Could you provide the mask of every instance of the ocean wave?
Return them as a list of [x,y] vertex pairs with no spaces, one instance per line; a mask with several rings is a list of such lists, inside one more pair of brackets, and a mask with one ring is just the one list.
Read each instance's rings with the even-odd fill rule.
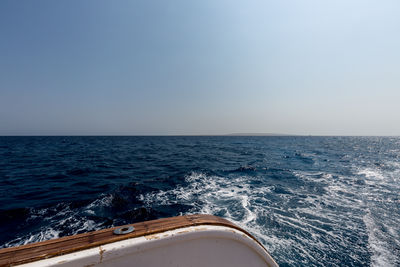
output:
[[[294,175],[299,177],[306,183],[301,187],[294,190],[287,187],[282,192],[276,190],[276,184],[254,186],[255,178],[251,176],[224,177],[194,172],[185,177],[186,183],[169,190],[161,190],[142,195],[140,199],[149,206],[184,203],[192,207],[187,213],[209,213],[227,218],[256,236],[274,254],[278,255],[284,251],[285,255],[292,254],[297,261],[307,264],[309,260],[327,256],[324,251],[328,248],[333,255],[341,253],[343,247],[352,246],[360,252],[347,255],[348,261],[363,262],[368,252],[360,240],[368,240],[373,253],[372,264],[378,266],[383,263],[389,266],[395,262],[394,258],[382,253],[384,246],[379,246],[379,242],[388,243],[387,239],[377,242],[376,237],[370,237],[371,222],[367,225],[367,229],[361,227],[366,221],[365,210],[366,204],[360,191],[359,185],[347,177],[331,173],[315,172],[303,172],[293,171]],[[376,173],[369,170],[357,173],[361,175],[371,174],[367,177],[376,177]],[[312,192],[314,186],[321,186],[325,189]],[[340,266],[342,261],[339,260],[331,264]],[[391,246],[387,251],[394,251]]]
[[[261,240],[271,253],[290,251],[297,254],[296,259],[309,247],[309,243],[297,238],[295,234],[287,235],[291,232],[303,232],[304,237],[315,243],[321,235],[328,233],[334,223],[326,227],[327,223],[318,224],[314,221],[322,216],[314,216],[315,220],[308,221],[300,212],[304,214],[305,209],[301,210],[294,206],[287,208],[285,203],[298,200],[298,195],[288,188],[283,192],[276,192],[277,184],[267,185],[254,184],[256,178],[248,176],[227,177],[215,176],[209,176],[203,173],[193,172],[185,178],[186,184],[178,186],[171,190],[153,192],[139,196],[148,206],[163,205],[169,205],[179,203],[186,203],[192,207],[187,213],[204,213],[217,215],[226,218],[247,230]],[[281,196],[276,200],[276,194]],[[300,200],[307,201],[306,197]]]
[[256,187],[251,185],[245,176],[227,179],[219,176],[209,176],[203,173],[193,172],[185,177],[186,185],[180,185],[173,189],[165,191],[162,190],[139,196],[140,198],[147,206],[162,205],[168,205],[180,203],[191,205],[191,209],[186,213],[202,213],[219,215],[228,219],[243,227],[249,227],[249,225],[256,225],[257,214],[251,202],[254,201],[252,195],[262,194],[266,192],[271,191],[271,187]]
[[357,174],[365,176],[365,177],[370,179],[371,178],[379,179],[380,180],[384,179],[384,176],[381,171],[377,168],[373,169],[374,168],[363,168],[359,170]]
[[400,139],[375,138],[295,137],[279,138],[169,137],[116,137],[70,138],[67,143],[57,142],[61,138],[18,138],[0,139],[0,144],[14,150],[0,158],[1,172],[3,180],[0,185],[6,194],[1,194],[0,229],[2,246],[14,246],[119,225],[158,218],[195,213],[208,213],[224,217],[247,230],[263,243],[280,265],[297,266],[400,266],[400,196]]
[[18,237],[2,245],[1,247],[5,248],[29,244],[29,243],[33,243],[47,240],[54,239],[59,237],[60,232],[55,230],[51,228],[46,228],[48,229],[42,229],[37,233],[27,236]]
[[249,173],[256,172],[257,170],[257,168],[252,166],[250,166],[244,165],[246,166],[241,166],[238,168],[231,171],[229,172],[236,173],[234,172],[243,173]]
[[[96,222],[84,215],[82,209],[71,208],[72,204],[70,203],[66,203],[62,204],[59,204],[52,207],[37,209],[30,208],[27,214],[24,222],[19,227],[25,228],[32,224],[41,227],[35,227],[37,228],[26,233],[23,231],[17,236],[1,245],[1,247],[9,247],[22,245],[57,238],[68,235],[71,235],[100,229],[104,227],[104,223],[100,222]],[[103,205],[105,201],[95,201],[89,205],[83,210],[88,211],[97,205]]]
[[397,252],[391,247],[387,241],[387,237],[384,231],[377,225],[376,220],[372,216],[370,212],[368,212],[364,215],[363,220],[366,226],[368,233],[368,246],[372,254],[371,260],[373,266],[396,266],[396,262],[400,264],[399,254],[397,255],[392,252]]
[[384,164],[367,167],[361,167],[353,166],[356,170],[356,174],[364,177],[367,186],[362,187],[358,191],[362,198],[365,212],[362,218],[368,235],[368,247],[371,253],[371,264],[374,266],[400,266],[400,233],[396,230],[400,224],[400,218],[389,213],[388,210],[394,213],[400,212],[398,192],[400,191],[399,177],[400,169],[400,163],[388,161]]

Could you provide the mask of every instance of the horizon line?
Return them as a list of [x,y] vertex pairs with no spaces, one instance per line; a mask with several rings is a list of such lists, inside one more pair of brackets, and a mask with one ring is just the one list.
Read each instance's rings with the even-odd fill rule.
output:
[[326,134],[328,135],[318,134],[294,134],[272,133],[229,133],[227,134],[71,134],[67,135],[63,134],[18,134],[4,135],[0,134],[0,137],[203,137],[201,136],[208,137],[206,136],[213,137],[400,137],[400,135],[351,135],[347,134],[335,135]]

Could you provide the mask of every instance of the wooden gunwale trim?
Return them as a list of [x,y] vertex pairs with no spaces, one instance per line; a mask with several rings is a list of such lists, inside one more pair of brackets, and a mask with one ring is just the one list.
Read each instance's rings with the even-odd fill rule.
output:
[[[7,266],[12,266],[66,254],[107,244],[127,239],[150,235],[185,227],[204,225],[226,226],[241,231],[249,236],[265,249],[259,241],[246,231],[225,219],[211,215],[197,214],[195,215],[190,215],[167,218],[137,223],[116,227],[65,237],[14,247],[0,249],[0,267]],[[128,226],[135,226],[135,231],[131,233],[123,235],[113,235],[114,229]]]

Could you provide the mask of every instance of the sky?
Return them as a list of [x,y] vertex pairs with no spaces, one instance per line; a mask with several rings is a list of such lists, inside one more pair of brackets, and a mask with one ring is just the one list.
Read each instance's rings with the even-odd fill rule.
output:
[[154,1],[53,0],[25,1],[1,0],[0,5],[0,135],[213,135],[236,133],[273,133],[311,135],[400,135],[400,1],[396,0],[278,0],[274,1],[188,0]]

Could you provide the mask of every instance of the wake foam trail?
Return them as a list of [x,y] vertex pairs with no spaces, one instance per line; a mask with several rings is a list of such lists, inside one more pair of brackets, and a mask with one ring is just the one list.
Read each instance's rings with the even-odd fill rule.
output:
[[398,162],[387,162],[383,167],[379,166],[363,168],[357,168],[357,174],[363,177],[366,185],[360,191],[365,209],[365,213],[363,217],[363,221],[365,225],[368,236],[368,247],[371,253],[371,264],[374,266],[400,266],[400,232],[396,231],[400,223],[400,219],[391,213],[399,214],[400,210],[400,201],[398,195],[400,188],[399,180],[400,166]]
[[267,186],[259,184],[253,184],[254,180],[249,176],[230,177],[210,176],[203,173],[193,172],[185,177],[185,184],[179,185],[174,189],[164,191],[162,190],[141,195],[140,198],[148,207],[153,207],[159,205],[165,205],[184,204],[192,207],[186,214],[200,213],[207,214],[211,214],[226,218],[251,233],[258,239],[272,252],[276,249],[286,247],[292,244],[292,240],[283,238],[277,238],[273,233],[269,232],[269,228],[264,226],[262,221],[267,220],[271,220],[272,213],[268,212],[268,199],[267,192],[271,193],[273,186]]
[[[365,215],[366,205],[362,195],[372,193],[359,191],[366,184],[359,184],[357,178],[337,175],[330,173],[293,171],[293,175],[299,180],[290,180],[289,186],[282,181],[270,180],[266,177],[242,176],[234,176],[224,177],[195,172],[191,173],[185,177],[185,183],[181,184],[170,190],[162,190],[140,195],[139,199],[149,206],[182,204],[192,207],[184,214],[199,213],[212,214],[226,218],[251,233],[264,244],[269,251],[278,259],[290,265],[317,263],[321,258],[335,266],[339,266],[344,262],[365,263],[365,257],[369,256],[367,242],[377,244],[377,236],[373,236],[362,226],[367,224],[370,229],[374,227]],[[392,255],[382,253],[384,246],[373,246],[373,255],[371,261],[376,265],[396,262]],[[359,175],[381,179],[383,178],[369,170]],[[348,249],[357,253],[345,253]],[[390,247],[386,247],[390,251],[394,251]],[[341,259],[334,255],[342,255]],[[383,258],[388,258],[384,263]],[[284,259],[279,257],[285,255]]]
[[70,204],[59,204],[53,207],[40,209],[31,209],[26,224],[41,225],[37,229],[33,230],[28,234],[23,234],[1,245],[2,248],[17,246],[53,239],[68,235],[72,235],[97,230],[104,228],[104,224],[101,222],[96,222],[89,217],[100,210],[111,205],[113,197],[112,195],[104,195],[89,204],[77,209],[72,209]]
[[370,249],[372,253],[371,261],[373,266],[396,266],[395,263],[396,259],[396,255],[393,254],[393,250],[389,247],[386,240],[387,236],[380,228],[376,223],[372,216],[370,212],[368,212],[363,219],[367,229],[368,233],[368,244]]
[[151,206],[159,204],[163,205],[180,204],[185,204],[193,207],[188,213],[206,213],[217,214],[228,218],[238,223],[246,223],[256,220],[255,212],[249,208],[249,191],[252,190],[242,177],[230,179],[226,179],[222,177],[214,176],[208,176],[202,173],[192,173],[184,178],[187,185],[179,185],[172,190],[155,192],[140,196],[140,198],[147,206]]
[[54,239],[59,237],[60,232],[55,230],[51,228],[46,228],[48,229],[44,229],[40,230],[40,232],[27,236],[18,237],[2,245],[0,248],[4,248],[17,246],[24,245],[31,243],[33,243],[47,240]]

